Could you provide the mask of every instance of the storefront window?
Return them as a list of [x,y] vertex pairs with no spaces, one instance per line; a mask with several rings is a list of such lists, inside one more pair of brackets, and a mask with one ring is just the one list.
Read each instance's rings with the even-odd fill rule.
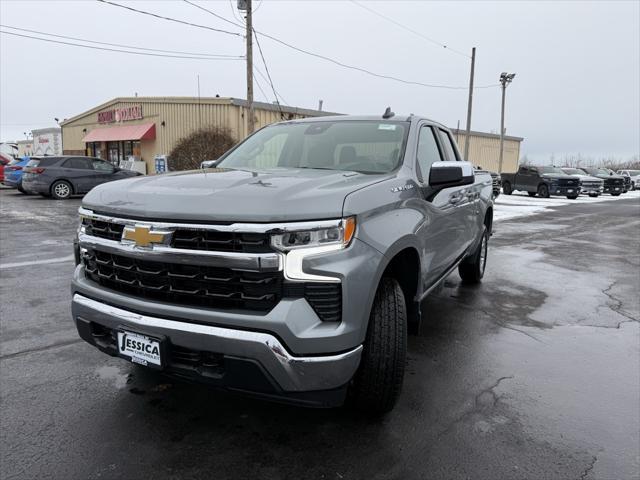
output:
[[92,157],[101,158],[101,143],[99,142],[90,142],[92,143],[87,143],[87,155]]
[[118,165],[121,158],[120,153],[121,151],[119,147],[119,142],[108,142],[107,145],[108,156],[108,160],[114,165]]

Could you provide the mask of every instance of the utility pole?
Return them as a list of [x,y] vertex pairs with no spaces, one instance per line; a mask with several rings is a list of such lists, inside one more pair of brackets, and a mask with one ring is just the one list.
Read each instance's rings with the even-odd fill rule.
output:
[[246,74],[247,78],[247,86],[248,120],[248,135],[252,134],[255,129],[255,120],[253,100],[253,65],[252,42],[253,33],[252,22],[252,0],[245,0],[246,12],[246,66],[247,70]]
[[475,57],[476,49],[474,46],[472,49],[471,63],[470,76],[469,88],[467,117],[466,130],[465,142],[464,155],[464,160],[468,162],[469,154],[470,135],[471,127],[472,104],[473,100],[474,78],[475,61]]
[[506,88],[508,84],[512,81],[516,74],[514,73],[510,74],[506,72],[502,72],[500,76],[500,81],[502,90],[501,111],[500,141],[499,158],[499,162],[498,173],[502,173],[503,158],[504,142],[504,134],[505,104]]

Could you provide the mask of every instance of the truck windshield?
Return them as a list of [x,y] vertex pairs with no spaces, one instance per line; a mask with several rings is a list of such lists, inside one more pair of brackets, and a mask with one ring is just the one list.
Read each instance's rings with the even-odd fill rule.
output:
[[600,168],[584,168],[583,170],[588,173],[594,175],[610,175],[610,172],[604,169]]
[[350,121],[326,121],[302,123],[287,123],[270,126],[259,131],[224,156],[218,166],[224,168],[297,168],[351,171],[363,173],[387,173],[397,168],[403,153],[409,128],[409,122],[375,121]]
[[542,174],[553,174],[551,173],[560,174],[564,174],[564,172],[559,168],[551,166],[544,166],[542,167],[538,167],[539,172]]

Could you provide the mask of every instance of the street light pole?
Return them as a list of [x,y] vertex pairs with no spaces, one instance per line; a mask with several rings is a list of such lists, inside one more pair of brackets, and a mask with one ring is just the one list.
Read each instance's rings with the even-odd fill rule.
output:
[[505,102],[506,86],[512,81],[516,74],[512,73],[502,72],[500,76],[500,80],[502,91],[501,114],[500,138],[499,161],[498,173],[502,173],[503,158],[504,142],[504,134]]

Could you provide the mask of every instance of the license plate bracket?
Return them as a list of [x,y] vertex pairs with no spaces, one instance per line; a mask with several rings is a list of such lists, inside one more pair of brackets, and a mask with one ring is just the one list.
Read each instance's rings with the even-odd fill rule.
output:
[[152,336],[130,329],[125,326],[121,326],[116,329],[117,352],[119,356],[132,362],[152,368],[161,369],[165,368],[167,356],[166,347],[167,342],[165,336]]

